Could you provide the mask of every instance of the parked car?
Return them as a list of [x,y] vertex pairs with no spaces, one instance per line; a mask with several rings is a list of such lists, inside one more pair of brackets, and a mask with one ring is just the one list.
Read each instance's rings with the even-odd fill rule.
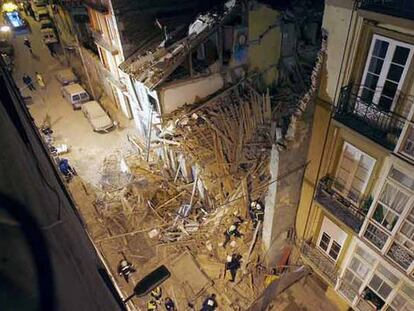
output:
[[90,96],[89,95],[80,84],[74,83],[75,84],[70,84],[62,87],[62,95],[72,106],[74,110],[79,109],[80,109],[82,104],[90,100]]
[[16,11],[11,11],[13,12],[5,12],[3,16],[6,23],[15,31],[19,32],[23,30],[29,29],[29,25],[25,19],[21,16],[20,12]]
[[41,8],[34,10],[34,17],[36,21],[42,21],[40,20],[50,19],[50,17],[48,11],[46,7],[41,7]]
[[49,19],[45,19],[40,21],[40,28],[41,30],[50,29],[55,30],[55,26],[53,22]]
[[5,54],[11,57],[14,55],[14,48],[12,44],[7,40],[0,39],[0,52],[1,54]]
[[78,78],[76,76],[70,68],[66,68],[66,69],[59,70],[56,74],[56,79],[64,86],[65,86],[72,83],[76,83],[78,82]]
[[114,127],[114,123],[105,111],[97,101],[90,101],[83,104],[81,108],[85,116],[88,120],[92,126],[94,131],[99,132],[107,132]]

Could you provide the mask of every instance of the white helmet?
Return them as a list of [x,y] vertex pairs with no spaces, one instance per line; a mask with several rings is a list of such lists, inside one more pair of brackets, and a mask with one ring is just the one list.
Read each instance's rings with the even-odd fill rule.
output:
[[232,256],[230,255],[228,255],[226,259],[227,262],[231,262],[232,260]]

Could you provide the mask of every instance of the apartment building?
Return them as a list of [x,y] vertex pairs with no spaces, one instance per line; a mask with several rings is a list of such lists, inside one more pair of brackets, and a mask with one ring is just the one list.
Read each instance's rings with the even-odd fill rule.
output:
[[89,17],[90,23],[89,27],[98,52],[100,63],[100,68],[105,86],[105,91],[113,101],[116,109],[120,111],[129,119],[133,118],[132,107],[136,106],[137,102],[129,77],[119,70],[118,66],[123,62],[128,52],[128,50],[123,43],[120,32],[118,28],[119,19],[115,15],[114,7],[112,1],[108,0],[91,0],[85,2]]
[[336,302],[341,310],[353,309],[362,311],[377,310],[414,310],[414,134],[413,125],[414,103],[414,3],[409,1],[340,1],[326,0],[323,26],[329,34],[325,67],[318,95],[310,149],[308,155],[310,163],[304,177],[301,199],[296,222],[296,230],[300,248],[301,260],[308,264],[325,285],[326,296]]

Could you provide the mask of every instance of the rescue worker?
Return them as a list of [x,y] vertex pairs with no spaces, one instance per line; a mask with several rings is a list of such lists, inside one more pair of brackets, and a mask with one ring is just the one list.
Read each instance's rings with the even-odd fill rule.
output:
[[225,239],[223,243],[223,248],[225,248],[229,241],[230,241],[231,237],[241,238],[243,235],[238,229],[238,228],[241,223],[242,222],[240,218],[239,218],[237,222],[233,223],[224,233],[225,237]]
[[36,75],[37,84],[42,88],[44,88],[45,87],[45,83],[42,75],[38,72],[35,73]]
[[250,205],[249,213],[252,219],[254,227],[256,227],[259,221],[262,222],[263,222],[264,218],[264,211],[263,207],[261,203],[257,201],[253,201]]
[[275,268],[273,268],[271,272],[271,274],[266,274],[265,276],[264,283],[265,287],[267,287],[274,281],[278,279],[279,279],[279,277]]
[[212,295],[206,298],[203,303],[202,308],[200,311],[212,311],[216,310],[216,309],[218,305],[216,300],[216,296],[217,295],[213,294]]
[[70,166],[68,160],[63,158],[58,160],[58,165],[59,169],[61,172],[65,177],[70,177],[73,175],[77,175],[75,170]]
[[165,299],[164,306],[165,304],[165,309],[168,311],[176,311],[175,305],[173,301],[170,297],[168,297]]
[[153,300],[151,300],[147,302],[147,311],[159,310],[158,309],[157,303]]
[[130,274],[136,272],[132,264],[125,259],[123,259],[119,262],[118,267],[118,273],[119,275],[124,277],[125,280],[128,284]]
[[155,300],[158,304],[160,302],[162,295],[162,289],[159,287],[154,288],[151,292],[151,295]]
[[231,278],[230,282],[234,282],[236,277],[237,271],[240,268],[241,264],[241,256],[237,254],[232,254],[234,255],[228,255],[226,259],[225,270],[230,272]]

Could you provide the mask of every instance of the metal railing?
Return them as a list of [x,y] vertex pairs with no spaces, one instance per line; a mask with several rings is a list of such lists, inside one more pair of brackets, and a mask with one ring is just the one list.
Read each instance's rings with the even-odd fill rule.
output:
[[335,180],[329,176],[325,176],[319,181],[315,198],[315,200],[319,203],[332,214],[355,232],[358,233],[363,223],[370,204],[370,198],[360,200],[359,206],[358,206],[348,198],[344,196],[337,191],[333,187]]
[[[342,123],[356,131],[366,136],[381,145],[390,150],[394,149],[406,121],[404,117],[392,111],[383,110],[376,104],[371,102],[367,102],[357,95],[357,91],[359,88],[350,85],[342,88],[341,91],[339,100],[334,110],[334,119]],[[396,109],[399,108],[397,103]]]
[[326,254],[325,254],[314,246],[304,240],[301,245],[301,252],[304,257],[308,259],[311,263],[311,267],[316,270],[323,274],[325,277],[331,284],[333,286],[335,285],[338,279],[338,274],[339,272],[333,261],[328,258]]
[[410,19],[414,20],[414,0],[361,0],[360,5],[360,9],[372,11],[388,15]]

